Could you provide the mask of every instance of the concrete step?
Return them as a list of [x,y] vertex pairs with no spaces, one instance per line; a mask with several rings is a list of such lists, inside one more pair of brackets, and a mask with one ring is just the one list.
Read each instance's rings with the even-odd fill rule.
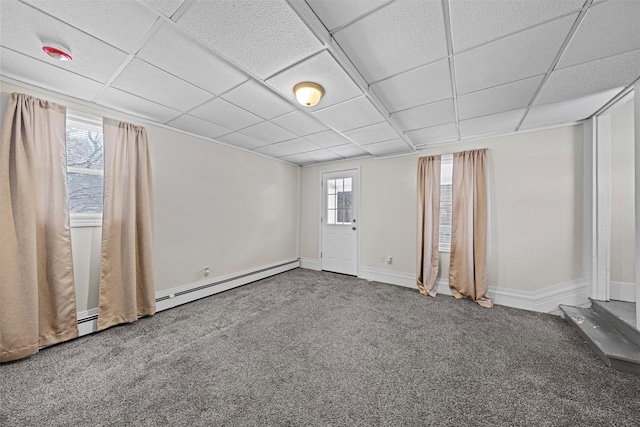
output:
[[592,348],[597,355],[603,360],[606,365],[615,369],[640,375],[640,347],[615,328],[609,325],[597,312],[590,308],[580,308],[560,305],[560,307],[566,320],[577,329],[580,334]]
[[636,327],[636,310],[634,302],[628,302],[612,300],[608,301],[592,300],[592,309],[611,326],[615,328],[637,345],[640,348],[640,331]]

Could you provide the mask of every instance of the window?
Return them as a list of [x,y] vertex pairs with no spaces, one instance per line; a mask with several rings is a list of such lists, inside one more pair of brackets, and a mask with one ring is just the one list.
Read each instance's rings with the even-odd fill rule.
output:
[[331,179],[327,180],[327,224],[337,224],[335,225],[351,224],[352,220],[352,177],[347,178]]
[[102,123],[101,118],[71,111],[67,111],[66,131],[68,196],[69,208],[72,226],[97,226],[101,225],[103,201],[103,175],[104,161]]
[[450,252],[452,216],[452,184],[453,162],[453,154],[449,154],[441,156],[440,208],[439,221],[439,252]]

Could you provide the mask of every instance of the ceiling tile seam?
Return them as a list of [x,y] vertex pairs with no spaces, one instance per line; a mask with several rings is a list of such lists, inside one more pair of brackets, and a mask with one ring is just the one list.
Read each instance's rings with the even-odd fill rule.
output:
[[407,138],[403,134],[401,127],[391,117],[390,113],[379,99],[375,93],[370,90],[370,86],[359,71],[345,53],[337,41],[330,35],[326,34],[319,28],[324,26],[306,2],[299,2],[292,0],[286,0],[289,5],[298,15],[305,25],[327,46],[327,50],[342,69],[360,89],[378,111],[388,122],[393,127],[410,149],[415,149],[413,143]]
[[[613,57],[635,52],[640,52],[640,49],[633,49],[613,54],[582,62],[570,65],[565,67],[559,68],[555,68],[553,71],[567,70],[568,69],[598,61],[605,60]],[[635,1],[639,1],[637,0],[632,0]]]
[[279,75],[280,74],[290,70],[290,69],[295,67],[308,60],[312,59],[328,50],[326,46],[319,50],[314,52],[307,56],[294,62],[294,63],[288,65],[269,75],[262,80],[265,82]]
[[503,86],[505,86],[525,81],[526,80],[532,79],[536,77],[544,76],[546,74],[542,73],[522,78],[504,83],[499,84],[468,92],[458,94],[459,97],[462,97],[479,93],[485,91],[500,88]]
[[[640,82],[640,76],[637,78],[615,95],[594,113],[587,118],[595,117],[604,113],[615,104],[627,95],[633,91],[636,84]],[[640,93],[634,95],[636,96],[640,96]]]
[[[342,157],[341,159],[328,161],[324,162],[316,162],[313,164],[307,164],[300,166],[303,168],[311,166],[315,166],[316,164],[329,165],[333,164],[334,163],[340,163],[346,161],[351,161],[374,157],[369,153],[366,154],[358,155],[350,157]],[[339,154],[333,153],[337,155]]]
[[407,131],[405,131],[405,133],[409,133],[422,130],[433,128],[450,124],[454,124],[456,122],[445,122],[447,123],[443,123],[435,125],[427,126],[419,128],[412,129]]
[[105,82],[103,86],[100,90],[92,100],[92,102],[95,102],[101,98],[111,86],[111,85],[115,80],[123,71],[136,56],[130,53],[114,72],[109,79]]
[[401,109],[393,112],[392,115],[395,115],[418,108],[428,106],[434,104],[454,98],[451,96],[445,98],[434,101],[428,102],[424,104],[420,104],[415,106]]
[[[575,14],[579,12],[586,11],[588,8],[585,3],[581,8],[570,11],[557,16],[524,28],[484,42],[462,50],[456,52],[453,54],[458,55],[463,54],[475,49],[480,48],[485,46],[519,34],[550,23],[567,17]],[[585,0],[589,3],[594,0]]]
[[586,0],[586,1],[578,16],[573,24],[554,59],[525,110],[522,117],[516,126],[514,130],[518,131],[521,126],[542,89],[548,80],[555,67],[565,52],[568,46],[585,16],[593,0]]
[[445,33],[446,37],[450,78],[450,82],[454,105],[454,114],[457,134],[459,139],[461,136],[459,121],[459,111],[457,95],[457,87],[455,69],[453,51],[451,21],[449,0],[442,0]]
[[337,27],[332,30],[327,30],[331,36],[336,33],[342,30],[358,21],[363,19],[396,2],[396,0],[390,0],[388,2],[378,6],[354,18],[350,21]]
[[448,58],[448,56],[444,56],[423,64],[418,65],[405,70],[393,74],[369,83],[369,87],[386,81],[402,75],[407,74],[420,69],[429,67],[435,64]]
[[191,6],[194,2],[194,0],[185,0],[171,16],[170,18],[173,22],[177,22],[177,21]]
[[363,143],[362,146],[364,148],[371,145],[384,143],[387,142],[394,141],[401,138],[389,138],[391,139],[380,140],[382,141],[377,141],[369,143]]

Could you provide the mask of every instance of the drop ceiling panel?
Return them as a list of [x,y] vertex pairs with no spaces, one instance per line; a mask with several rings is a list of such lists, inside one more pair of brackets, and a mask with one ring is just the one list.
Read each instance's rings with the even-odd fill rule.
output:
[[313,111],[362,95],[362,91],[359,88],[336,61],[327,51],[324,51],[286,70],[267,80],[267,83],[286,97],[297,103],[293,90],[294,86],[299,83],[307,81],[317,83],[323,86],[325,94],[317,106],[307,108],[308,111]]
[[22,0],[37,8],[109,44],[127,52],[131,51],[158,19],[159,15],[135,1],[118,1],[117,7],[113,7],[114,2],[110,0],[99,0],[85,1],[80,3],[76,0]]
[[250,80],[223,95],[222,98],[230,102],[267,120],[272,118],[277,117],[294,110],[295,108],[291,103],[278,96],[254,80]]
[[254,151],[255,151],[262,154],[273,157],[281,157],[289,155],[295,153],[292,153],[288,151],[281,148],[277,147],[274,145],[265,145],[267,146],[260,147],[255,149]]
[[[0,44],[10,49],[46,62],[55,66],[103,83],[107,81],[127,57],[125,53],[45,14],[27,5],[11,0],[1,0],[2,12],[0,16]],[[51,41],[70,49],[74,61],[57,61],[47,56],[42,50],[42,41]],[[41,77],[47,80],[47,75]],[[100,52],[99,57],[95,52]]]
[[583,20],[555,69],[562,68],[634,50],[640,49],[640,1],[634,0],[613,0],[590,7]]
[[206,137],[213,138],[233,132],[230,130],[205,121],[195,117],[187,115],[183,115],[171,121],[167,125]]
[[231,145],[242,148],[249,149],[254,149],[266,145],[264,142],[242,134],[236,132],[236,133],[229,134],[215,138],[219,141]]
[[204,120],[232,130],[237,130],[262,122],[261,118],[238,107],[220,98],[217,98],[191,111],[190,114]]
[[275,144],[275,146],[283,149],[288,151],[292,153],[302,153],[310,151],[318,150],[322,148],[315,144],[303,138],[298,138]]
[[534,104],[543,104],[577,98],[609,89],[630,84],[635,79],[640,76],[640,50],[629,52],[555,71],[549,77]]
[[258,140],[264,141],[266,143],[275,143],[295,138],[296,135],[282,128],[267,121],[242,129],[238,132],[249,136]]
[[334,37],[359,71],[370,84],[376,81],[447,56],[447,52],[442,5],[441,1],[427,1],[399,0],[334,33]]
[[402,129],[406,131],[414,130],[420,128],[429,127],[451,122],[455,122],[455,117],[454,100],[451,98],[440,101],[405,110],[390,115]]
[[193,39],[171,24],[165,23],[150,39],[136,56],[194,85],[214,94],[219,95],[245,81],[248,77]]
[[83,77],[52,65],[4,48],[0,48],[0,54],[2,61],[0,71],[1,75],[29,84],[51,90],[64,93],[70,96],[85,100],[92,100],[99,92],[103,88],[103,84]]
[[461,51],[543,22],[573,11],[579,11],[582,7],[585,0],[546,0],[524,1],[485,1],[449,0],[450,8],[453,47],[455,52]]
[[559,124],[565,122],[572,122],[582,120],[588,118],[617,94],[622,88],[620,87],[580,98],[571,100],[547,104],[535,105],[530,109],[522,124],[522,128],[525,129],[540,126]]
[[175,118],[181,114],[179,111],[174,110],[153,102],[119,90],[114,88],[110,88],[97,100],[97,104],[102,105],[146,119],[162,123],[165,123]]
[[374,155],[385,155],[395,153],[407,152],[410,151],[408,147],[405,142],[401,139],[393,139],[395,140],[384,141],[371,144],[363,146],[363,149]]
[[298,110],[271,120],[271,122],[292,132],[299,136],[304,136],[309,134],[318,132],[327,128],[326,126],[318,121],[310,115],[302,111]]
[[514,131],[522,118],[526,109],[522,109],[509,111],[461,121],[459,122],[461,136],[466,137],[505,131]]
[[116,88],[178,110],[184,112],[189,110],[213,97],[213,95],[171,75],[135,57],[126,67],[111,85]]
[[170,17],[177,11],[180,6],[185,0],[142,0],[161,13],[168,17]]
[[320,120],[330,126],[339,131],[344,131],[382,122],[384,118],[365,96],[314,112],[313,115]]
[[398,138],[399,136],[393,127],[387,122],[382,122],[380,123],[348,131],[343,134],[353,141],[361,145],[374,143]]
[[458,113],[461,120],[527,107],[540,84],[544,76],[541,75],[530,78],[484,90],[475,92],[458,97]]
[[340,156],[345,158],[358,156],[370,154],[358,146],[353,143],[332,147],[328,150]]
[[332,130],[327,130],[320,132],[316,133],[305,136],[305,140],[306,139],[316,144],[321,147],[328,148],[347,144],[351,144],[351,142],[336,132]]
[[320,19],[329,31],[353,21],[370,11],[385,4],[390,2],[390,0],[351,0],[347,1],[325,0],[306,0],[309,5]]
[[196,0],[177,21],[180,26],[226,57],[263,79],[305,58],[322,49],[322,45],[309,28],[305,26],[298,16],[284,0],[270,0],[266,8],[264,2],[252,0],[220,1],[213,3],[209,1]]
[[393,112],[452,97],[450,72],[448,60],[444,59],[433,64],[410,71],[379,82],[372,85],[371,88],[386,107],[388,111]]
[[463,94],[511,82],[533,76],[546,73],[550,67],[577,16],[572,15],[482,46],[455,56],[455,63],[457,87],[458,94]]
[[309,157],[304,154],[292,154],[294,155],[289,155],[281,157],[279,158],[284,161],[285,161],[299,165],[305,165],[315,163],[315,161]]
[[324,149],[322,150],[318,150],[305,153],[306,156],[314,160],[319,162],[337,160],[341,159],[343,156],[328,150]]
[[416,146],[430,144],[459,138],[458,137],[458,132],[455,122],[421,129],[405,133]]

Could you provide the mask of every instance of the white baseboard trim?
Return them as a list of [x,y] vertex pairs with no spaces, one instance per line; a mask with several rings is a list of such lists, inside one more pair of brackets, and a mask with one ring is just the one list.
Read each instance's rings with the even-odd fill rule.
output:
[[619,300],[619,301],[636,302],[636,286],[634,283],[622,282],[616,282],[612,281],[610,288],[610,299]]
[[[215,277],[166,290],[156,291],[156,313],[237,287],[287,271],[300,267],[300,260],[296,259],[267,265],[262,267],[238,272],[227,275]],[[79,336],[90,334],[97,331],[97,320],[98,308],[78,312],[78,322]]]
[[[583,279],[576,279],[532,292],[500,288],[489,286],[489,295],[495,304],[544,313],[556,313],[560,304],[576,306],[589,303],[588,296],[588,282]],[[365,266],[361,266],[361,278],[369,280],[417,289],[415,275],[408,273]],[[452,295],[447,279],[437,279],[435,290],[439,294]]]
[[312,270],[319,271],[321,270],[320,261],[319,259],[301,258],[301,263],[300,267],[303,268]]

